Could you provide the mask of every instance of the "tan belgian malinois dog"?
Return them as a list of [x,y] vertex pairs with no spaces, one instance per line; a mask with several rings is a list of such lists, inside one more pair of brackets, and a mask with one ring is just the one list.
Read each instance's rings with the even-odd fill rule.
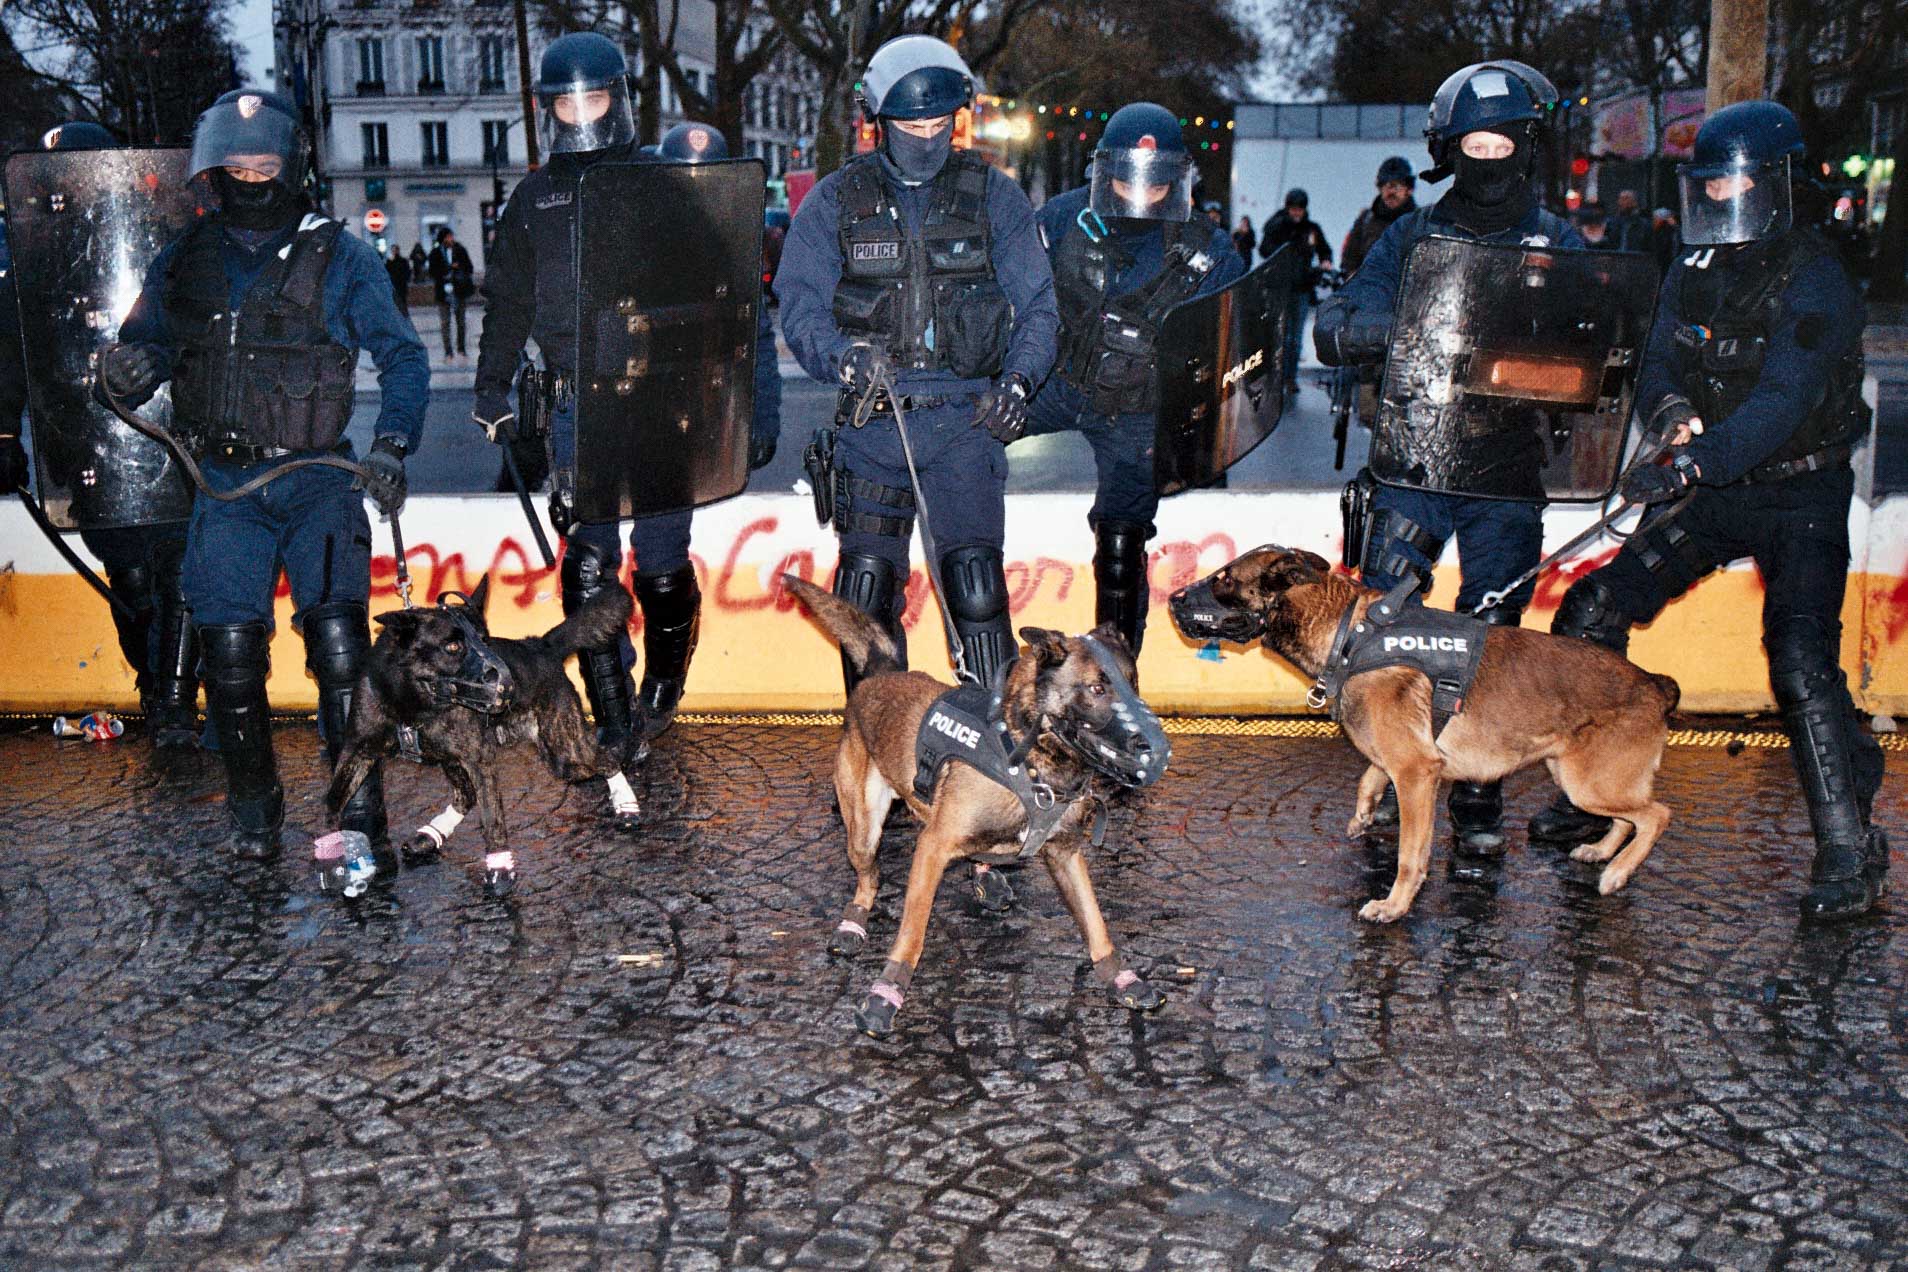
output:
[[902,670],[893,640],[874,620],[825,590],[786,574],[782,581],[836,641],[861,677],[848,703],[833,777],[857,887],[829,946],[832,953],[851,956],[863,947],[879,881],[875,854],[892,801],[902,799],[922,823],[910,870],[902,919],[883,971],[856,1013],[857,1026],[872,1037],[888,1036],[921,955],[934,895],[947,867],[965,857],[998,864],[1020,859],[1036,819],[1045,833],[1037,850],[1085,938],[1094,972],[1115,1002],[1132,1010],[1152,1010],[1164,1003],[1163,995],[1122,961],[1102,919],[1083,852],[1103,809],[1093,792],[1096,776],[1131,785],[1148,784],[1166,764],[1164,735],[1149,733],[1157,745],[1135,744],[1126,720],[1144,709],[1132,692],[1133,658],[1110,624],[1083,638],[1031,627],[1020,632],[1030,646],[1005,672],[999,690],[1003,731],[1046,805],[1032,814],[1019,796],[964,762],[941,765],[928,799],[917,794],[918,742],[923,725],[950,686],[922,673]]
[[[1397,790],[1400,808],[1399,869],[1389,896],[1366,903],[1359,916],[1373,922],[1391,922],[1406,914],[1427,873],[1439,780],[1491,782],[1541,761],[1576,806],[1615,820],[1609,835],[1572,853],[1574,860],[1606,864],[1598,882],[1601,894],[1621,889],[1647,857],[1670,820],[1670,811],[1651,796],[1667,735],[1667,721],[1681,693],[1673,678],[1644,672],[1620,656],[1590,642],[1511,627],[1485,627],[1483,649],[1458,711],[1434,734],[1432,682],[1412,666],[1389,665],[1349,676],[1338,695],[1339,718],[1348,737],[1369,762],[1346,833],[1361,836],[1389,778]],[[1187,637],[1249,642],[1255,638],[1308,675],[1321,678],[1348,630],[1362,630],[1383,594],[1332,572],[1327,560],[1311,552],[1264,545],[1171,597],[1173,621]]]

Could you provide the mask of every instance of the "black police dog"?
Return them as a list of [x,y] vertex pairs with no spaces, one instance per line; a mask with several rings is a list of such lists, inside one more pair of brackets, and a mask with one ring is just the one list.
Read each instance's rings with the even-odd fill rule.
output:
[[568,783],[607,778],[617,829],[634,830],[639,805],[614,752],[599,746],[565,671],[565,660],[582,649],[611,644],[630,619],[633,605],[626,588],[609,588],[541,637],[520,640],[490,637],[484,618],[488,575],[468,598],[448,592],[435,607],[400,610],[376,616],[381,628],[356,689],[347,732],[327,797],[333,820],[378,759],[398,749],[400,727],[414,728],[423,760],[442,769],[454,789],[450,806],[416,833],[404,851],[407,865],[432,861],[473,805],[481,820],[486,849],[486,885],[499,896],[513,889],[517,875],[494,770],[498,745],[533,740],[550,771]]

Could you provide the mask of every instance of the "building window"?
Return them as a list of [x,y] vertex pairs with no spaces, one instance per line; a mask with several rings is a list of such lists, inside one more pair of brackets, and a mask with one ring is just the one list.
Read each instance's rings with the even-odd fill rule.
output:
[[421,165],[427,167],[439,167],[448,166],[447,121],[426,121],[420,123],[421,151]]
[[357,39],[359,70],[357,92],[361,95],[382,95],[385,89],[382,39],[375,37]]
[[511,162],[508,145],[508,133],[510,126],[510,121],[485,120],[482,124],[485,163],[495,166],[507,165]]
[[443,41],[441,36],[418,36],[416,42],[418,61],[418,93],[423,94],[443,93],[445,89],[443,66]]
[[500,92],[506,89],[506,43],[501,35],[484,35],[479,39],[479,89],[483,92]]
[[388,128],[384,122],[361,123],[362,151],[362,165],[365,169],[390,167],[389,153]]

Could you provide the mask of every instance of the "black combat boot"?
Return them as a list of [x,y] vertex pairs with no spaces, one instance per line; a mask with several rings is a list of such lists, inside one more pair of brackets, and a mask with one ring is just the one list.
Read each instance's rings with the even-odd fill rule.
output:
[[[640,761],[640,734],[633,724],[633,690],[629,671],[624,667],[620,638],[596,648],[579,651],[578,661],[600,744],[618,755],[626,765]],[[567,542],[561,572],[561,598],[564,614],[571,615],[609,588],[622,586],[618,574],[620,561],[614,556],[573,535]]]
[[1018,650],[1009,619],[1002,549],[984,545],[969,545],[944,552],[940,564],[941,582],[968,675],[982,686],[991,685],[998,670],[1017,658]]
[[[901,621],[905,606],[905,591],[895,565],[885,557],[861,552],[842,552],[832,587],[834,594],[875,619],[894,641],[901,667],[907,666],[906,635]],[[861,678],[843,653],[842,662],[845,696],[851,696]]]
[[151,637],[156,616],[154,597],[153,572],[149,564],[143,561],[106,570],[109,589],[125,608],[112,607],[111,611],[122,656],[133,672],[142,710],[148,714],[149,725],[153,688]]
[[283,793],[276,769],[266,688],[269,671],[269,629],[263,621],[226,625],[201,625],[198,630],[204,668],[208,713],[217,737],[227,780],[227,807],[233,828],[231,847],[240,857],[263,858],[276,853],[283,816]]
[[693,564],[685,564],[676,570],[652,576],[635,575],[635,593],[643,614],[643,675],[639,693],[644,736],[653,739],[669,728],[674,719],[698,639],[701,596]]
[[152,745],[160,749],[196,747],[199,737],[197,712],[199,651],[196,630],[181,587],[181,568],[185,546],[183,538],[161,542],[153,551],[156,645],[150,690],[145,699],[148,733]]
[[1096,547],[1093,564],[1096,588],[1095,607],[1095,626],[1111,622],[1118,629],[1136,658],[1139,653],[1150,601],[1146,544],[1153,527],[1146,524],[1102,520],[1095,528]]
[[[1831,685],[1822,673],[1793,680],[1810,680],[1808,697],[1784,702],[1782,715],[1817,846],[1811,873],[1811,885],[1799,904],[1804,919],[1831,920],[1856,916],[1869,910],[1882,893],[1887,862],[1886,839],[1867,827],[1854,781],[1853,758],[1846,731],[1856,725],[1844,716],[1853,712],[1837,669]],[[1778,682],[1778,697],[1783,699],[1785,686]]]
[[[366,605],[355,602],[333,602],[309,608],[300,616],[309,670],[317,682],[319,693],[319,722],[328,761],[334,766],[347,740],[352,700],[371,645]],[[375,764],[340,812],[340,829],[362,833],[370,842],[380,877],[396,874],[398,859],[390,846],[382,782],[382,763]]]

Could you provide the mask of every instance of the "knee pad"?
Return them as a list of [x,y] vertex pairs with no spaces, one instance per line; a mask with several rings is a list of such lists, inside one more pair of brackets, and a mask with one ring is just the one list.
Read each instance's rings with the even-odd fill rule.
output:
[[1004,556],[1001,549],[985,545],[972,545],[949,550],[941,559],[941,583],[946,590],[950,613],[958,625],[982,624],[1005,618],[1007,601],[1004,577]]
[[255,685],[262,689],[270,670],[269,648],[270,633],[266,623],[254,621],[240,624],[202,625],[198,628],[208,698],[234,696]]
[[904,598],[899,572],[893,562],[884,556],[859,552],[843,552],[840,557],[832,589],[835,595],[875,618],[892,631],[897,630],[900,607],[897,601]]
[[1130,522],[1102,521],[1095,528],[1096,547],[1093,563],[1096,578],[1103,587],[1126,590],[1144,585],[1147,556],[1146,544],[1153,530],[1152,525]]
[[621,553],[590,541],[573,532],[567,539],[561,570],[561,597],[563,610],[567,615],[611,586],[620,586]]
[[1613,591],[1605,581],[1593,573],[1577,579],[1566,592],[1551,625],[1550,633],[1589,640],[1621,654],[1626,654],[1631,623],[1628,615],[1618,603]]
[[1793,616],[1780,621],[1765,633],[1764,642],[1769,660],[1771,684],[1779,704],[1785,707],[1797,706],[1831,695],[1842,696],[1845,682],[1839,663],[1840,624],[1838,620],[1799,616]]
[[366,605],[355,602],[333,602],[311,608],[301,615],[301,626],[306,649],[306,666],[322,688],[354,684],[370,647],[370,638]]

